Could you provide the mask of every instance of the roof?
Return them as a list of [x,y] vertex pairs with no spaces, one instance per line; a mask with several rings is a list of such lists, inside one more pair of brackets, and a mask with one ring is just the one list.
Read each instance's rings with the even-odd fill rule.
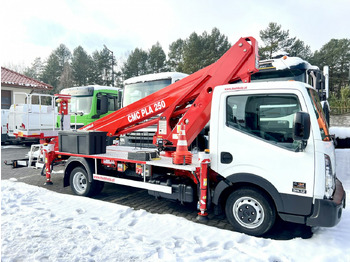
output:
[[293,57],[283,56],[283,57],[275,59],[273,59],[263,60],[259,62],[259,70],[264,69],[269,69],[273,68],[277,70],[292,69],[292,68],[301,69],[320,69],[316,66],[312,65],[306,61],[298,57]]
[[1,86],[19,87],[22,88],[32,88],[37,89],[52,90],[53,86],[26,76],[11,70],[4,67],[1,67]]
[[102,89],[102,92],[107,90],[116,91],[120,91],[123,89],[116,87],[107,86],[95,85],[90,85],[86,86],[81,86],[75,87],[65,88],[60,91],[61,94],[68,94],[74,96],[80,96],[93,95],[93,92],[96,91],[101,91]]
[[143,75],[130,78],[125,80],[124,83],[125,84],[132,84],[140,82],[148,82],[150,81],[167,79],[177,78],[181,79],[189,75],[187,74],[176,72],[161,72],[163,73],[158,73]]

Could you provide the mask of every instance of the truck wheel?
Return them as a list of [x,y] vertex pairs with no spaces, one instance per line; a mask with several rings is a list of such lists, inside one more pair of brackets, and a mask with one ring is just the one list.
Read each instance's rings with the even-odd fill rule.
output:
[[70,175],[70,185],[72,190],[76,195],[83,196],[91,196],[94,192],[94,184],[89,182],[87,172],[84,168],[80,167],[75,167],[72,171]]
[[227,218],[235,230],[236,231],[244,233],[255,236],[260,236],[267,232],[274,224],[276,217],[276,212],[273,204],[269,197],[264,193],[258,189],[248,188],[244,188],[233,191],[227,200],[225,210]]

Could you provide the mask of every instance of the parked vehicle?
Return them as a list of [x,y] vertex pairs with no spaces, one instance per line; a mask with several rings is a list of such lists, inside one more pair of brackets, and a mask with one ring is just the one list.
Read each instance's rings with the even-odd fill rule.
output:
[[[46,179],[50,184],[53,162],[66,161],[64,173],[64,186],[70,186],[75,194],[82,196],[91,196],[100,192],[104,183],[113,183],[147,189],[151,195],[186,202],[198,201],[198,220],[207,221],[211,204],[216,212],[224,211],[233,228],[237,231],[252,235],[262,235],[270,230],[278,215],[282,220],[314,226],[332,227],[340,221],[345,203],[345,192],[340,181],[336,178],[334,145],[331,139],[316,89],[304,82],[290,81],[249,83],[252,75],[258,71],[258,47],[254,37],[242,38],[215,63],[199,71],[88,125],[77,131],[60,131],[58,137],[49,141],[43,146],[46,157]],[[155,124],[158,128],[153,140],[158,149],[138,149],[118,145],[106,146],[105,141],[106,136],[119,136]],[[208,150],[194,154],[187,150],[188,145],[195,139],[209,121],[210,125]]]
[[[82,127],[96,120],[117,110],[121,107],[121,90],[120,88],[105,86],[93,85],[85,86],[66,88],[59,93],[64,94],[72,96],[71,97],[69,112],[71,115],[71,128],[77,129]],[[57,126],[60,126],[58,121]]]
[[[325,66],[323,72],[317,67],[298,57],[288,57],[287,54],[273,59],[263,60],[259,62],[259,71],[252,75],[252,82],[267,81],[283,81],[292,80],[299,81],[310,84],[312,86],[317,90],[328,125],[329,123],[329,114],[330,110],[328,102],[328,98],[329,90],[328,86],[329,78],[329,71],[328,66]],[[124,104],[127,105],[149,95],[152,92],[144,92],[149,89],[152,90],[163,88],[166,86],[159,84],[162,80],[165,73],[160,73],[136,77],[125,81],[125,85]],[[121,146],[122,145],[145,147],[153,147],[153,137],[156,131],[156,127],[150,127],[124,135],[120,139]],[[191,145],[191,148],[197,150],[199,149],[204,150],[208,142],[207,140],[209,127],[207,126]],[[182,77],[186,77],[186,74],[181,74]],[[153,86],[157,86],[157,88],[152,88]]]
[[[138,76],[130,78],[124,81],[123,99],[122,103],[123,107],[127,106],[143,98],[148,96],[161,89],[182,79],[189,75],[184,73],[174,72],[161,72],[163,73],[158,73]],[[152,143],[153,141],[153,137],[157,129],[156,125],[138,130],[134,132],[131,132],[120,137],[120,144],[126,146],[154,147]]]
[[[57,136],[56,120],[58,115],[54,96],[45,94],[38,94],[34,93],[30,94],[21,92],[14,92],[14,102],[9,109],[7,121],[8,131],[8,140],[18,142],[29,143],[38,142],[41,137],[46,136],[52,137]],[[25,103],[17,103],[17,101],[25,101]]]
[[317,91],[328,125],[329,123],[329,115],[330,109],[328,101],[329,95],[329,67],[325,65],[322,72],[317,66],[312,65],[308,62],[298,57],[289,57],[285,55],[272,59],[264,60],[259,62],[259,71],[252,76],[252,82],[259,81],[280,81],[293,80],[302,82],[307,83],[314,87]]
[[2,144],[7,142],[8,140],[8,118],[9,110],[7,109],[1,109],[1,142]]

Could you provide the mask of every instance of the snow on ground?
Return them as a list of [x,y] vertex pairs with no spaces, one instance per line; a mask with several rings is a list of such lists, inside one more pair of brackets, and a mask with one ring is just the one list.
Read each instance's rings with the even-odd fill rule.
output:
[[[315,228],[313,237],[309,239],[297,238],[285,241],[253,237],[227,230],[223,230],[199,224],[171,215],[152,214],[142,210],[134,210],[125,206],[77,196],[59,194],[45,189],[10,180],[1,181],[2,198],[1,203],[1,234],[2,242],[1,261],[282,261],[350,261],[350,214],[349,207],[343,211],[343,217],[339,224],[332,228]],[[350,197],[350,149],[336,150],[337,160],[337,173]]]
[[335,135],[336,139],[337,138],[343,139],[350,138],[350,128],[348,127],[330,127],[330,129],[329,130],[331,135]]

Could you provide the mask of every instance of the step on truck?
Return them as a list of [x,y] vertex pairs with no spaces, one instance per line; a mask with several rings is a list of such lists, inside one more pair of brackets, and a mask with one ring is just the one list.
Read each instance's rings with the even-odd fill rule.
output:
[[[263,235],[271,229],[279,215],[282,220],[314,226],[333,227],[340,221],[346,198],[341,182],[336,177],[334,148],[319,100],[316,89],[306,83],[290,81],[250,83],[251,75],[258,71],[258,46],[254,37],[240,38],[217,62],[191,75],[86,126],[77,131],[60,131],[58,137],[47,141],[44,147],[46,158],[46,180],[50,182],[53,161],[65,161],[64,186],[70,186],[75,194],[82,196],[93,196],[101,191],[105,182],[147,189],[150,195],[186,202],[198,201],[198,221],[206,221],[211,210],[225,213],[234,230],[256,236]],[[141,149],[116,145],[106,147],[106,136],[119,136],[156,124],[158,129],[152,141],[158,149]],[[186,147],[193,141],[208,122],[210,123],[209,149],[194,155]]]

